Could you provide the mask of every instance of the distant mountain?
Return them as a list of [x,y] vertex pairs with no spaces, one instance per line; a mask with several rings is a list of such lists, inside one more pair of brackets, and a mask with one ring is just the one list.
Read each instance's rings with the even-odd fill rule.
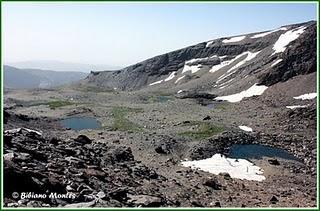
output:
[[5,63],[8,65],[23,69],[40,69],[44,70],[63,71],[68,71],[85,72],[89,73],[91,71],[104,71],[104,70],[108,71],[121,69],[121,67],[108,65],[94,65],[77,63],[73,63],[65,62],[50,60],[41,60],[37,61],[27,61],[17,62]]
[[66,84],[80,80],[86,77],[88,73],[78,72],[56,71],[36,69],[21,69],[10,66],[4,65],[4,84],[5,88],[19,89],[42,88],[48,88],[61,85]]
[[316,71],[316,40],[317,36],[316,31],[317,25],[315,21],[312,21],[304,23],[289,25],[269,31],[258,32],[230,37],[224,37],[204,42],[178,50],[154,57],[131,66],[122,69],[118,71],[108,72],[92,72],[83,82],[93,85],[108,88],[115,88],[123,90],[154,89],[169,90],[181,92],[183,90],[192,90],[207,91],[218,96],[236,93],[240,90],[246,90],[255,84],[269,86],[285,81],[295,76],[308,74]]

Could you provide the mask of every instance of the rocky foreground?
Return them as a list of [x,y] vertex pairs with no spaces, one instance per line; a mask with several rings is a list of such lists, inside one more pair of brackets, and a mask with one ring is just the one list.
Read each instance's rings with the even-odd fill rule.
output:
[[[305,159],[307,166],[301,163],[270,159],[265,162],[261,161],[259,165],[264,165],[265,172],[268,176],[267,182],[258,182],[234,179],[226,173],[215,175],[200,171],[181,167],[179,159],[176,159],[176,152],[179,148],[179,144],[175,140],[165,139],[152,145],[153,156],[160,156],[166,159],[159,167],[150,168],[134,157],[131,147],[119,144],[118,140],[111,144],[100,140],[93,140],[84,135],[80,135],[74,138],[62,139],[27,128],[18,128],[4,131],[4,189],[5,205],[11,207],[171,207],[235,207],[288,206],[315,206],[316,201],[315,170],[314,165],[315,155],[312,151]],[[233,144],[263,143],[257,140],[263,140],[268,144],[274,137],[263,135],[258,137],[244,133],[234,132],[227,132],[202,142],[188,152],[190,159],[200,159],[207,158],[216,153],[228,154],[229,147]],[[291,146],[292,149],[299,149],[299,147]],[[296,144],[301,145],[300,139]],[[283,144],[283,148],[290,147]],[[25,115],[23,119],[29,119]],[[305,175],[315,175],[310,177]]]

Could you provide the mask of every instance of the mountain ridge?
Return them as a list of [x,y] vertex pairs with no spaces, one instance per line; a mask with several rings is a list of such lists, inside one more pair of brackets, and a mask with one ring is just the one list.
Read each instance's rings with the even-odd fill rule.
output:
[[[202,90],[213,91],[219,94],[221,90],[212,88],[221,75],[217,74],[227,71],[238,64],[235,68],[238,76],[245,71],[248,71],[247,76],[251,84],[256,83],[269,86],[281,81],[285,81],[292,77],[297,75],[310,73],[316,70],[316,21],[309,21],[309,22],[287,25],[274,30],[258,32],[230,37],[224,37],[199,43],[194,45],[156,56],[114,72],[92,71],[83,82],[100,87],[114,88],[122,90],[136,90],[158,86],[158,88],[172,89],[180,87],[182,89],[199,89],[199,84],[203,85]],[[301,27],[302,31],[295,39],[285,45],[283,52],[274,53],[273,47],[280,37],[287,33],[289,38],[293,34]],[[220,65],[233,59],[236,59],[227,68],[223,67],[211,75],[207,73],[214,66]],[[249,59],[247,62],[243,62],[249,55],[260,51],[256,58]],[[188,70],[184,70],[189,62],[194,70],[189,74]],[[247,52],[247,57],[241,57],[241,54]],[[273,63],[281,59],[281,61],[271,67]],[[172,83],[174,77],[177,83]],[[179,76],[184,78],[177,81]],[[164,85],[164,81],[171,85]],[[215,54],[218,58],[212,58]],[[170,78],[170,74],[174,74],[172,78]],[[194,78],[198,82],[192,82]],[[211,79],[209,82],[207,78]]]

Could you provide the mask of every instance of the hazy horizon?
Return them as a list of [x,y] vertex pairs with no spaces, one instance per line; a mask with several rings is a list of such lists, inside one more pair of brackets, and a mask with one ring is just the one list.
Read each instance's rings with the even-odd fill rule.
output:
[[30,61],[53,61],[94,65],[107,65],[124,67],[144,60],[154,56],[202,42],[221,37],[270,30],[284,25],[315,20],[317,15],[317,3],[191,3],[76,3],[43,3],[2,2],[2,16],[3,56],[5,64]]

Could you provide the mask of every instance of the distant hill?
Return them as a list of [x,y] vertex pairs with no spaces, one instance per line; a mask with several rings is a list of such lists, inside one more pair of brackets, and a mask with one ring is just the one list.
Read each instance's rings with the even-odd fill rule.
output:
[[105,71],[117,70],[121,69],[121,67],[109,65],[93,65],[89,64],[73,63],[65,62],[50,60],[37,60],[35,61],[27,61],[6,63],[6,64],[17,68],[26,69],[40,69],[44,70],[63,71],[67,71],[84,72],[88,73],[91,71],[100,71],[107,70]]
[[48,88],[56,86],[70,83],[85,78],[87,75],[87,73],[79,72],[57,71],[46,70],[36,69],[21,69],[6,65],[4,65],[4,84],[5,88],[19,89],[44,88]]

